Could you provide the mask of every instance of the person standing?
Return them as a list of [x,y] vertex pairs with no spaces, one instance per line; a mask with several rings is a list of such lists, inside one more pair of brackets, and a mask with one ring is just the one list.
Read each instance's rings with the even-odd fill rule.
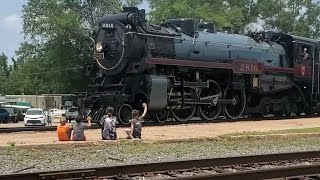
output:
[[309,57],[308,50],[309,49],[305,48],[303,50],[303,62],[304,64],[308,64]]
[[50,114],[51,107],[49,105],[48,111],[47,120],[48,126],[52,126],[52,120]]
[[145,103],[143,103],[144,110],[143,114],[139,117],[139,111],[137,110],[133,110],[132,113],[133,119],[131,121],[131,129],[126,129],[125,131],[127,135],[127,139],[131,139],[133,138],[137,139],[141,139],[142,125],[143,118],[144,118],[147,112],[147,104]]
[[105,114],[102,118],[100,124],[101,122],[102,133],[101,135],[103,140],[115,140],[117,139],[116,126],[116,118],[117,117],[113,116],[114,108],[109,106],[106,110]]

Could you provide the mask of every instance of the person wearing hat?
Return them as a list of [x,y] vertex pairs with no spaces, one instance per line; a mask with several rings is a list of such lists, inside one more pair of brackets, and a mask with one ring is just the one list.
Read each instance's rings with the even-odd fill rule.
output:
[[101,135],[103,140],[115,140],[117,139],[116,126],[116,118],[117,117],[113,116],[114,109],[110,106],[108,107],[107,108],[105,114],[102,118],[100,122],[101,124],[102,132],[101,130]]

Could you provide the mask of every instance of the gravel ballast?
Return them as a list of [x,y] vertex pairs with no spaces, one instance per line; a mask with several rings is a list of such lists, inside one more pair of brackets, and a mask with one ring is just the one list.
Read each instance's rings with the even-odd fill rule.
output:
[[[94,166],[101,166],[116,165],[136,163],[143,163],[165,161],[182,160],[202,158],[208,158],[234,156],[273,153],[301,151],[316,150],[320,150],[320,140],[318,136],[310,136],[306,137],[262,137],[250,137],[232,138],[226,137],[208,140],[197,140],[178,142],[146,143],[142,141],[138,141],[122,140],[114,142],[103,142],[93,143],[71,144],[48,145],[34,146],[15,146],[13,144],[0,148],[0,174],[6,174],[16,172],[27,172],[70,169],[71,168],[82,168]],[[30,169],[19,171],[26,168]]]

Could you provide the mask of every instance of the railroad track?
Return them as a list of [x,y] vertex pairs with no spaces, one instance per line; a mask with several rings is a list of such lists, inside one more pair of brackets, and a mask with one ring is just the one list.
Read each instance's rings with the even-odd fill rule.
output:
[[[290,119],[309,118],[313,118],[318,116],[313,115],[307,116],[300,116],[280,117],[274,117],[254,118],[255,119],[248,118],[234,119],[236,120],[230,119],[218,119],[213,121],[193,120],[185,122],[173,121],[168,121],[164,123],[152,122],[143,122],[143,126],[145,127],[156,126],[170,126],[174,125],[191,124],[195,124],[216,123],[228,122],[249,121],[253,121],[274,120],[281,120]],[[52,131],[56,131],[57,126],[41,126],[39,127],[16,127],[4,128],[0,128],[0,134],[3,133],[11,133],[20,132],[35,131],[39,132]],[[98,125],[94,124],[88,129],[97,129],[101,128]],[[116,126],[119,127],[128,127],[131,125],[126,125],[120,124]]]
[[301,177],[307,177],[310,179],[320,179],[320,151],[308,151],[306,152],[301,152],[273,154],[233,157],[179,161],[139,164],[134,164],[119,166],[96,167],[81,169],[71,169],[62,171],[58,171],[23,173],[18,173],[3,175],[0,176],[0,180],[14,179],[17,180],[36,180],[71,179],[73,180],[82,179],[146,179],[215,179],[233,180],[234,179],[279,179],[287,177],[287,179],[293,179]]

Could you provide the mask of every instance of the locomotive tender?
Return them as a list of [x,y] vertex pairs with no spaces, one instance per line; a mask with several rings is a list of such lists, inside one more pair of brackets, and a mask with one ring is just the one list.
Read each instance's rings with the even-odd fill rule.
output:
[[125,125],[130,122],[132,109],[140,109],[143,102],[148,104],[148,116],[162,123],[170,117],[180,121],[187,121],[194,117],[199,117],[204,120],[216,120],[221,114],[233,120],[247,115],[256,117],[271,114],[278,116],[288,116],[293,113],[297,115],[315,113],[317,109],[319,93],[319,43],[314,40],[282,33],[271,32],[252,34],[252,36],[235,34],[228,32],[217,32],[212,23],[200,23],[196,25],[193,19],[169,19],[160,25],[148,24],[145,19],[145,11],[130,7],[124,9],[123,13],[107,15],[100,19],[93,35],[94,47],[94,63],[90,64],[89,69],[91,76],[95,76],[94,85],[89,86],[95,90],[82,98],[82,107],[88,109],[94,121],[98,123],[108,105],[115,107],[118,120]]

